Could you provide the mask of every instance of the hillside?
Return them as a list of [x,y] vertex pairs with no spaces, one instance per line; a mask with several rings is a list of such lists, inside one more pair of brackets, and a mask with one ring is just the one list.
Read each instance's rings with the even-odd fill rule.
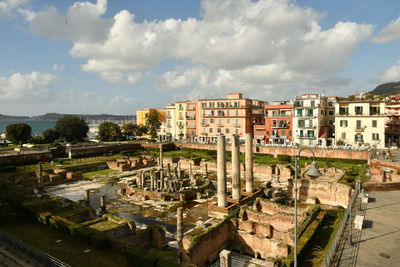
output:
[[101,114],[97,115],[87,114],[66,114],[52,113],[48,113],[43,115],[37,116],[27,117],[29,116],[11,116],[0,114],[0,121],[56,121],[66,115],[70,115],[77,116],[83,118],[87,120],[112,120],[116,121],[121,120],[129,120],[134,119],[132,118],[137,116],[133,115],[117,115]]
[[378,86],[373,90],[370,92],[368,93],[377,95],[392,94],[398,94],[400,90],[400,82],[392,82],[388,83],[385,83]]

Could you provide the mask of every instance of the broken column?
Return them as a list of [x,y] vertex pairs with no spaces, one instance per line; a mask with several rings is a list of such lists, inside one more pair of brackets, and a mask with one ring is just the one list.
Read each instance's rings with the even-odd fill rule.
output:
[[162,169],[160,172],[160,190],[163,191],[165,185],[163,184],[165,184],[164,177],[164,173]]
[[182,173],[180,161],[178,161],[177,165],[178,163],[178,178],[181,179],[182,179]]
[[240,199],[241,192],[240,191],[240,186],[241,188],[240,181],[240,150],[239,137],[238,135],[234,135],[233,137],[231,150],[232,156],[232,198],[238,200]]
[[142,170],[139,170],[137,175],[136,182],[138,188],[141,188],[142,187],[141,182]]
[[170,163],[168,163],[167,166],[167,170],[168,178],[171,179],[171,172]]
[[160,158],[159,156],[160,164],[161,168],[163,168],[163,149],[162,144],[159,145],[160,151]]
[[102,212],[106,212],[106,196],[104,195],[102,195],[100,199],[100,207]]
[[218,136],[217,139],[217,191],[218,203],[218,207],[226,207],[227,205],[227,198],[226,193],[227,189],[226,180],[226,153],[225,136]]
[[154,184],[154,176],[152,172],[150,172],[150,191],[153,191],[155,187]]
[[231,251],[223,249],[219,254],[220,258],[220,267],[231,267]]
[[180,207],[178,208],[177,209],[177,231],[176,238],[178,242],[182,240],[183,236],[183,209],[184,208]]
[[87,189],[85,192],[85,198],[84,198],[86,206],[90,207],[90,189]]
[[38,167],[38,184],[39,190],[42,190],[43,188],[43,171],[42,162],[39,162]]
[[143,172],[145,171],[141,172],[141,178],[140,176],[141,182],[141,187],[144,188],[145,186],[145,172]]
[[254,185],[253,164],[253,137],[252,133],[246,133],[245,138],[246,138],[245,143],[245,156],[246,176],[246,192],[249,193],[253,193],[254,189]]

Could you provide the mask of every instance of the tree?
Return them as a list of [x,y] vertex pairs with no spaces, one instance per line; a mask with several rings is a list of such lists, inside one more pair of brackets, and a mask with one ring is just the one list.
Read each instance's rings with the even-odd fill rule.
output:
[[55,126],[55,130],[59,133],[60,137],[64,138],[67,142],[76,142],[83,141],[86,137],[87,139],[87,134],[89,130],[89,128],[85,120],[75,116],[71,116],[67,115],[57,121]]
[[102,122],[98,127],[99,130],[98,137],[101,141],[116,141],[121,139],[122,137],[121,131],[120,127],[116,124],[111,122]]
[[137,135],[137,133],[139,126],[137,124],[131,123],[127,123],[122,126],[122,132],[126,139],[130,139],[129,138]]
[[6,139],[7,139],[12,142],[12,143],[21,145],[21,148],[23,143],[27,143],[31,137],[32,128],[27,124],[25,123],[21,123],[19,124],[11,124],[6,127]]
[[47,129],[42,132],[43,140],[46,143],[53,143],[59,138],[59,134],[56,130],[52,129]]
[[146,125],[148,129],[148,133],[150,134],[152,138],[156,138],[157,136],[157,132],[160,128],[161,124],[160,120],[161,114],[155,110],[151,110],[148,115],[147,122],[146,120]]

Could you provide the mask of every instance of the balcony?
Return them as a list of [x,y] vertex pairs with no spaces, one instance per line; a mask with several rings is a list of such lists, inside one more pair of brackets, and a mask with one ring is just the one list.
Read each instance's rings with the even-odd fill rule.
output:
[[357,132],[364,132],[364,131],[366,128],[366,126],[364,126],[359,128],[357,127],[356,126],[354,131]]
[[301,139],[315,139],[315,136],[313,135],[302,135],[298,137]]
[[186,110],[189,111],[194,111],[195,109],[195,107],[193,106],[187,106]]
[[190,129],[194,129],[197,128],[193,125],[189,125],[185,128]]
[[279,125],[272,125],[271,128],[275,128],[279,129],[280,128],[285,129],[290,127],[287,125],[281,124],[277,124]]
[[192,116],[186,116],[186,119],[190,120],[194,120],[195,119],[195,115],[190,115]]

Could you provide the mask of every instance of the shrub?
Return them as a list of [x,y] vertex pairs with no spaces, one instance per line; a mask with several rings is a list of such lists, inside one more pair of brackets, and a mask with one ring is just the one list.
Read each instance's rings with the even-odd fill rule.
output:
[[155,266],[156,262],[156,258],[154,256],[139,249],[134,248],[130,248],[126,250],[126,255],[128,263],[134,266],[148,266],[150,267]]
[[277,156],[279,161],[281,162],[290,163],[291,161],[291,156],[289,155],[279,155]]

